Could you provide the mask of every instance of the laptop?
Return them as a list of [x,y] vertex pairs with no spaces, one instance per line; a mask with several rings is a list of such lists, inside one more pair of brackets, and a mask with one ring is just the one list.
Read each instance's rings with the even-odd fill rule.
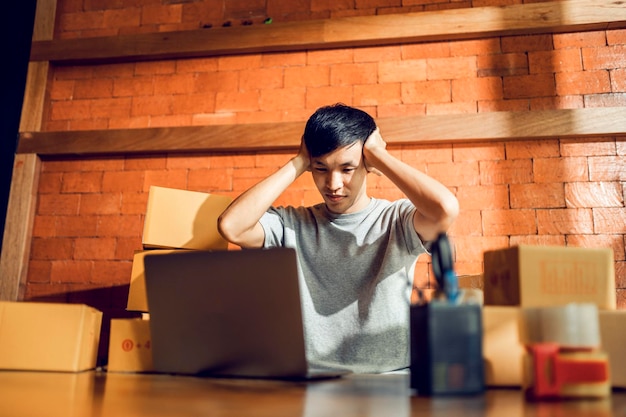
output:
[[150,322],[154,368],[157,372],[188,375],[255,378],[302,379],[338,377],[346,372],[322,370],[313,371],[308,368],[306,359],[296,257],[295,250],[290,248],[273,248],[224,251],[180,251],[168,253],[147,254],[144,259],[146,285]]

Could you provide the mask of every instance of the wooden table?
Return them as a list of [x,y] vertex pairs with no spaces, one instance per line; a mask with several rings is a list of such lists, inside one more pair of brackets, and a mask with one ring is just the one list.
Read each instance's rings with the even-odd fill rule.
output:
[[259,380],[219,379],[161,375],[110,373],[95,371],[73,374],[65,373],[12,372],[4,371],[0,373],[0,417],[66,417],[81,416],[115,417],[168,416],[272,417],[291,416],[320,417],[382,416],[387,417],[428,416],[557,417],[587,417],[626,416],[626,392],[614,392],[611,398],[603,400],[573,401],[534,403],[526,402],[520,389],[490,389],[483,395],[468,397],[436,397],[430,398],[414,396],[409,388],[408,375],[353,375],[337,379],[309,382],[292,382]]

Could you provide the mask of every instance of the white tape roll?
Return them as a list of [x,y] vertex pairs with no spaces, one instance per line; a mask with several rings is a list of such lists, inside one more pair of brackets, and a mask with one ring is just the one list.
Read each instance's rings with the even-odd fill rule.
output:
[[556,343],[565,348],[598,348],[600,344],[600,338],[598,312],[597,305],[590,303],[573,303],[562,306],[522,309],[520,328],[522,343],[526,344],[548,342]]

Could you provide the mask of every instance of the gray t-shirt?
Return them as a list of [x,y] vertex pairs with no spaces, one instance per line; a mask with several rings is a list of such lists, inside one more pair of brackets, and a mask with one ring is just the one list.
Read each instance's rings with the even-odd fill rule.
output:
[[310,207],[272,207],[262,217],[260,222],[265,231],[265,248],[280,246],[295,248],[297,252],[307,356],[311,368],[345,369],[358,373],[375,373],[402,369],[409,366],[409,302],[417,256],[427,251],[413,227],[414,206],[407,198],[393,202],[372,198],[367,207],[359,212],[339,215],[329,212],[324,203]]

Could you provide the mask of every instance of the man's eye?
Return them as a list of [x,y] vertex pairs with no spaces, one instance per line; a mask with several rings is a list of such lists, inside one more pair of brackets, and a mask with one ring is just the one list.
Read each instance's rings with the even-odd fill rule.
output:
[[343,172],[346,173],[350,173],[354,171],[354,168],[344,168]]

